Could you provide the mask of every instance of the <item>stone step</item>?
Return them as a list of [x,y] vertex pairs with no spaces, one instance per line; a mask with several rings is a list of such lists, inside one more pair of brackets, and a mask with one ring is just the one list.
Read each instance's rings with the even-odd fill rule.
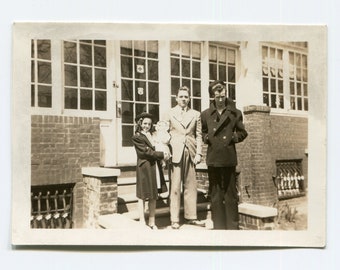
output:
[[[125,195],[128,194],[135,194],[136,192],[136,178],[134,177],[130,177],[126,178],[118,178],[118,192],[119,196]],[[169,190],[169,183],[167,178],[165,180],[168,188]]]

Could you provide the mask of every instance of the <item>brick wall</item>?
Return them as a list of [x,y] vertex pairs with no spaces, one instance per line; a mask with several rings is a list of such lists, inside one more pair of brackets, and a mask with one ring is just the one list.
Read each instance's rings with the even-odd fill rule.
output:
[[100,122],[99,118],[82,117],[48,116],[35,115],[31,117],[31,166],[32,170],[31,175],[31,185],[55,184],[68,183],[75,183],[82,180],[81,167],[99,166],[100,158]]

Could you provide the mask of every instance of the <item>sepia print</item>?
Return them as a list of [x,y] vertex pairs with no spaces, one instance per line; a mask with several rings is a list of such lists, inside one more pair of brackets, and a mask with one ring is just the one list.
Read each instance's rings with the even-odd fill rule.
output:
[[[13,145],[12,244],[17,245],[107,245],[196,246],[294,246],[325,247],[326,209],[326,160],[327,32],[324,26],[235,25],[76,23],[15,23],[13,27],[13,54],[12,125]],[[207,159],[208,143],[202,143],[201,158],[194,167],[196,215],[193,222],[186,222],[185,184],[181,186],[180,216],[175,229],[170,217],[171,169],[171,159],[162,161],[164,166],[156,169],[162,171],[166,187],[159,193],[154,206],[147,200],[143,203],[136,195],[136,172],[139,168],[133,137],[136,133],[136,122],[143,112],[151,115],[158,132],[170,130],[163,121],[169,110],[177,105],[178,90],[187,87],[189,96],[189,108],[202,113],[215,101],[209,93],[210,86],[219,81],[223,83],[227,98],[232,101],[240,112],[247,135],[235,144],[237,155],[236,178],[238,229],[217,229],[209,182]],[[173,157],[176,145],[171,147],[170,138],[165,143]],[[153,212],[155,223],[149,223]]]

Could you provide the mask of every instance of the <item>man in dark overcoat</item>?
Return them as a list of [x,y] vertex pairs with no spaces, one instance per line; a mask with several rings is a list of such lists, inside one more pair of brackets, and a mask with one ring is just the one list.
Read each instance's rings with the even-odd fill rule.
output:
[[238,197],[236,183],[236,174],[237,156],[235,144],[243,141],[248,136],[243,123],[243,117],[241,111],[237,109],[234,102],[226,96],[226,87],[223,81],[218,80],[209,85],[209,93],[213,100],[210,105],[210,107],[201,113],[202,129],[202,135],[204,143],[208,144],[206,163],[208,167],[209,189],[211,200],[212,221],[214,225],[214,229],[219,229],[238,230]]

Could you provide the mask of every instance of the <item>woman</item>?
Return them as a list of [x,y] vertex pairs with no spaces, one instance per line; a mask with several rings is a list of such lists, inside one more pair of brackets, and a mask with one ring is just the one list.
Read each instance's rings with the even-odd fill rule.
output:
[[[152,120],[153,116],[151,114],[144,112],[136,117],[136,121],[137,125],[136,132],[132,139],[137,155],[136,180],[137,178],[136,189],[136,195],[138,199],[140,222],[146,223],[144,215],[145,209],[145,201],[148,201],[149,205],[149,219],[148,224],[151,229],[157,229],[155,222],[155,216],[156,202],[158,197],[158,193],[166,192],[167,190],[162,169],[160,162],[163,159],[168,160],[170,154],[155,150],[152,137]],[[161,184],[157,187],[157,182]]]

